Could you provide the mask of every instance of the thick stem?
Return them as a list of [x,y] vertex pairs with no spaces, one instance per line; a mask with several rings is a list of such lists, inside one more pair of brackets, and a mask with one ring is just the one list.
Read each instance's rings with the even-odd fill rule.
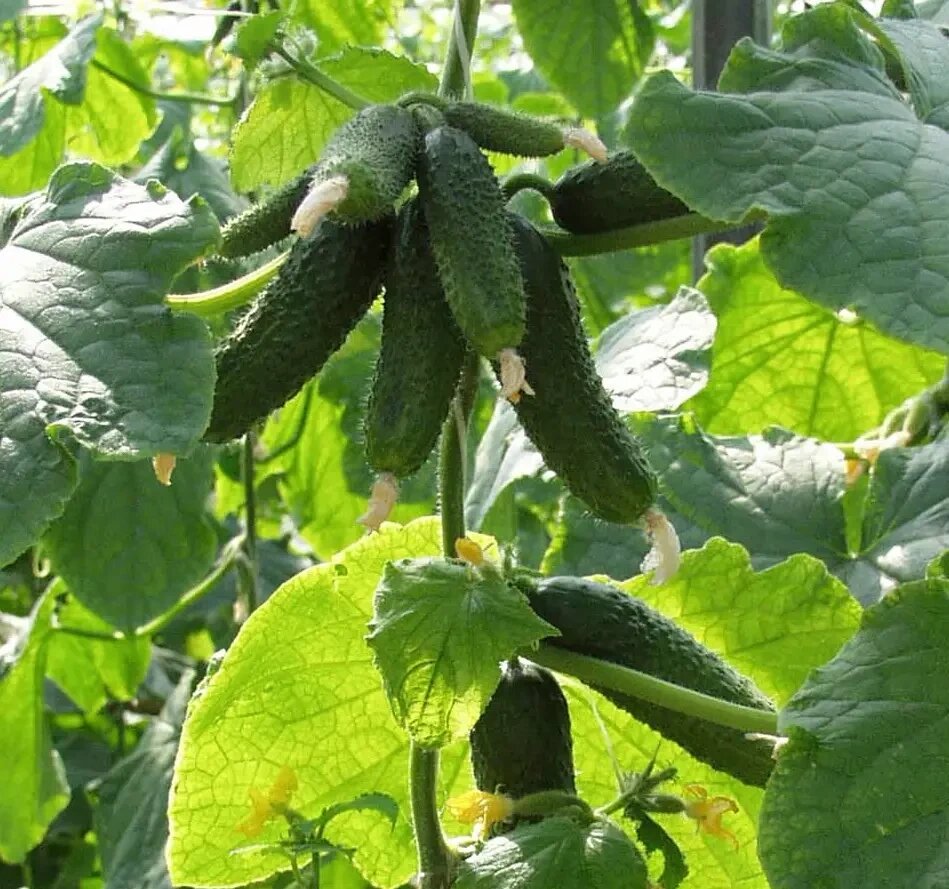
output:
[[453,23],[439,89],[439,96],[453,98],[470,98],[470,68],[481,5],[480,0],[455,0]]
[[425,749],[412,742],[410,750],[409,778],[412,813],[419,867],[418,882],[419,889],[445,889],[449,884],[451,876],[451,861],[449,851],[442,832],[437,809],[437,792],[439,757],[439,751]]
[[506,200],[510,200],[518,191],[525,189],[532,189],[538,192],[546,198],[552,194],[554,186],[547,178],[535,173],[526,172],[517,173],[507,177],[502,183],[502,192]]
[[350,108],[357,111],[367,107],[373,103],[349,89],[308,61],[293,56],[281,47],[274,47],[273,51],[287,62],[299,76]]
[[250,430],[245,434],[242,446],[241,472],[245,503],[245,527],[242,543],[242,548],[244,559],[244,569],[238,573],[238,595],[242,601],[244,617],[249,617],[258,605],[258,579],[259,575],[257,553],[256,517],[255,459],[255,453],[257,437],[254,431]]
[[159,100],[173,102],[214,106],[228,106],[234,104],[236,96],[218,98],[210,95],[184,92],[172,93],[157,91],[138,83],[97,60],[93,59],[91,63],[93,67],[101,71],[109,77],[138,93]]
[[242,277],[213,289],[192,294],[170,294],[165,297],[165,303],[171,308],[204,317],[213,317],[242,306],[256,296],[277,273],[288,257],[290,251],[286,251],[264,265]]
[[655,221],[634,226],[596,234],[572,234],[552,226],[540,226],[539,230],[558,253],[563,256],[584,256],[613,252],[661,243],[666,241],[687,238],[700,234],[722,232],[741,227],[748,222],[730,223],[712,220],[694,213]]
[[607,688],[678,712],[742,731],[774,735],[778,732],[776,712],[757,709],[722,700],[610,662],[578,654],[541,643],[537,650],[521,652],[522,656],[552,670],[573,676],[588,684]]

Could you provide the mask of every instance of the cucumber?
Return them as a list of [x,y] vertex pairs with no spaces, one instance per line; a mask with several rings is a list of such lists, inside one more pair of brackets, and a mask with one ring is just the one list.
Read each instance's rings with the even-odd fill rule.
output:
[[582,325],[577,298],[565,264],[528,220],[510,213],[527,297],[527,332],[520,349],[535,389],[533,397],[522,399],[513,406],[526,433],[540,451],[548,467],[556,473],[572,493],[583,501],[597,517],[613,522],[628,524],[638,522],[655,501],[657,482],[638,442],[617,414],[595,368]]
[[604,163],[589,162],[572,168],[557,181],[548,197],[554,219],[565,230],[580,234],[599,233],[688,214],[691,210],[676,197],[659,186],[631,151],[622,151],[613,155]]
[[420,197],[430,234],[434,253],[448,303],[459,327],[466,338],[481,355],[495,359],[502,350],[518,347],[525,329],[525,300],[521,276],[511,239],[511,228],[504,207],[504,200],[490,165],[474,141],[464,131],[448,126],[437,126],[427,133],[417,173]]
[[217,378],[210,424],[203,438],[209,441],[225,441],[241,435],[257,421],[285,403],[316,373],[339,347],[379,293],[391,229],[391,218],[360,226],[345,226],[326,220],[314,237],[297,241],[276,277],[268,284],[216,351]]
[[[534,612],[561,631],[561,636],[545,639],[545,644],[629,667],[676,684],[738,704],[773,711],[773,703],[751,683],[674,622],[620,590],[607,585],[572,577],[554,577],[540,580],[518,579],[517,583],[527,595]],[[741,731],[721,726],[606,689],[593,687],[622,709],[675,742],[697,758],[752,785],[763,787],[774,765],[769,742],[747,740]]]
[[320,185],[343,179],[345,183],[344,197],[332,206],[335,220],[351,224],[374,220],[387,214],[412,180],[419,148],[420,133],[411,110],[394,105],[373,105],[361,110],[337,130],[326,145],[311,179],[311,194],[319,190]]
[[220,255],[231,258],[241,257],[260,251],[291,235],[290,221],[307,192],[315,170],[314,165],[282,186],[264,199],[229,221],[222,230],[222,239],[219,251]]
[[448,307],[434,261],[421,209],[414,199],[401,209],[386,270],[381,348],[373,376],[364,427],[367,461],[377,473],[390,473],[400,480],[418,471],[433,449],[459,379],[466,346]]
[[555,677],[542,667],[515,658],[503,665],[501,680],[488,705],[470,733],[471,760],[478,789],[492,793],[498,790],[515,799],[541,791],[560,790],[570,794],[576,794],[569,713],[566,700]]
[[524,157],[542,157],[557,153],[565,147],[564,128],[558,124],[486,104],[474,102],[453,102],[445,105],[442,112],[448,124],[464,131],[483,149]]

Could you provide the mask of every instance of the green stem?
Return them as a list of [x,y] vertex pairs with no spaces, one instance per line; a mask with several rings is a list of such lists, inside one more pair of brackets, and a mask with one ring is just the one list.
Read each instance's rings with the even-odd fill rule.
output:
[[455,556],[455,541],[465,535],[464,503],[466,488],[465,472],[466,462],[467,425],[477,387],[479,360],[476,353],[468,351],[458,388],[442,430],[439,458],[439,503],[442,526],[442,548],[445,555],[450,558]]
[[242,547],[245,563],[238,577],[238,594],[244,602],[245,615],[249,617],[258,605],[258,571],[256,525],[255,453],[257,436],[252,428],[245,434],[242,445],[241,472],[245,504],[245,530],[242,541]]
[[548,179],[535,173],[524,172],[514,174],[506,178],[502,184],[502,190],[505,200],[510,200],[518,191],[529,188],[538,192],[546,198],[552,194],[554,186]]
[[299,76],[352,109],[357,111],[367,107],[373,103],[352,91],[306,60],[291,55],[282,47],[276,46],[272,48],[274,53],[284,59]]
[[597,234],[571,234],[553,226],[540,226],[539,230],[558,253],[563,256],[585,256],[613,252],[661,243],[665,241],[688,238],[700,234],[722,232],[741,227],[748,222],[732,223],[712,220],[694,213],[688,214]]
[[410,746],[409,778],[410,788],[410,798],[419,869],[418,880],[419,889],[446,889],[451,879],[451,858],[441,827],[436,804],[439,760],[439,751],[426,749],[412,742]]
[[549,669],[576,677],[587,684],[607,688],[681,713],[742,731],[775,735],[778,731],[776,713],[732,703],[686,688],[629,668],[541,643],[536,651],[524,651],[521,655]]
[[455,10],[446,58],[439,87],[439,95],[448,98],[470,98],[470,68],[481,5],[480,0],[455,0]]
[[220,98],[205,94],[181,92],[177,93],[168,93],[154,90],[135,81],[97,60],[93,59],[91,63],[93,67],[137,93],[159,100],[164,101],[215,106],[228,106],[234,103],[236,96]]
[[242,277],[213,289],[193,294],[170,294],[165,297],[165,303],[171,308],[204,317],[213,317],[241,306],[252,300],[277,273],[289,255],[288,250],[267,263]]

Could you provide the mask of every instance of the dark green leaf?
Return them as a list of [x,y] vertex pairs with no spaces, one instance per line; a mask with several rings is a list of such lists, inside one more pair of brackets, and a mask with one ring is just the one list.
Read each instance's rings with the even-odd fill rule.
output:
[[632,147],[661,183],[706,216],[738,222],[754,209],[772,217],[762,237],[762,252],[783,284],[834,310],[849,308],[894,336],[949,353],[949,256],[943,247],[949,235],[949,134],[921,123],[904,103],[882,96],[853,91],[758,93],[740,96],[690,91],[666,73],[650,78],[637,96],[631,130]]
[[949,129],[949,42],[938,27],[924,21],[900,21],[883,19],[878,25],[898,50],[915,110],[921,120],[944,129]]
[[817,887],[885,886],[889,889],[917,889],[942,886],[949,863],[945,844],[940,841],[949,826],[949,782],[943,764],[949,742],[949,687],[939,679],[949,670],[949,584],[942,578],[903,585],[866,613],[861,630],[829,664],[814,673],[780,715],[780,727],[791,739],[781,751],[766,793],[760,821],[759,851],[773,889],[813,889]]
[[210,413],[213,367],[210,336],[204,323],[194,317],[174,316],[161,302],[176,271],[203,253],[217,238],[217,225],[208,207],[199,201],[185,204],[156,184],[142,188],[94,164],[73,164],[57,170],[45,195],[17,225],[8,244],[0,250],[0,315],[0,352],[3,356],[0,398],[5,443],[0,455],[0,565],[9,561],[31,543],[62,510],[75,485],[75,466],[64,450],[73,440],[105,457],[128,459],[162,452],[187,453],[202,433]]
[[184,593],[207,573],[215,554],[216,537],[206,514],[206,501],[212,484],[212,457],[209,448],[202,448],[193,457],[178,460],[170,486],[162,486],[156,479],[150,461],[102,463],[86,458],[81,463],[80,482],[63,515],[52,524],[43,540],[55,570],[63,578],[76,598],[91,611],[121,630],[131,632],[169,609]]
[[514,0],[513,6],[518,27],[528,51],[546,78],[560,90],[582,114],[591,117],[611,112],[629,95],[651,56],[654,39],[652,24],[636,0],[586,0],[580,3],[569,0]]
[[682,853],[674,839],[655,820],[642,814],[636,827],[636,835],[648,856],[658,851],[663,857],[663,869],[658,878],[659,886],[663,889],[676,889],[690,872]]
[[158,717],[152,721],[133,753],[123,759],[90,788],[98,800],[95,815],[105,880],[104,889],[122,889],[133,886],[137,889],[172,889],[163,853],[168,838],[167,806],[173,767],[182,725],[195,678],[193,671],[186,671]]

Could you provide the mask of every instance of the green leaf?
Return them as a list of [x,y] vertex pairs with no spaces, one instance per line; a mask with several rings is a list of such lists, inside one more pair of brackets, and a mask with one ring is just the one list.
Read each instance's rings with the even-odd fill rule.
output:
[[320,41],[322,51],[339,49],[349,44],[359,46],[372,46],[382,42],[385,31],[397,14],[393,0],[336,0],[332,3],[325,3],[318,0],[294,0],[290,7],[290,18],[315,31]]
[[387,565],[375,595],[374,615],[367,640],[374,652],[376,666],[382,673],[395,717],[419,745],[438,748],[454,740],[466,738],[494,692],[500,678],[499,663],[520,648],[530,646],[547,636],[559,633],[533,613],[524,595],[508,584],[499,570],[489,562],[478,568],[460,562],[429,558],[400,561]]
[[37,137],[23,148],[9,157],[0,156],[0,192],[11,195],[21,195],[44,187],[51,173],[62,160],[66,126],[66,107],[49,96],[43,96],[43,107],[45,111],[43,116],[44,124]]
[[80,482],[62,516],[51,525],[43,541],[53,566],[79,602],[119,630],[131,632],[168,610],[192,586],[208,572],[215,555],[217,540],[205,510],[212,481],[212,455],[209,448],[202,448],[190,458],[178,460],[170,487],[158,484],[150,461],[100,463],[87,458],[80,462]]
[[[105,641],[59,631],[52,637],[49,647],[46,675],[64,690],[74,702],[88,714],[96,713],[110,698],[122,701],[134,699],[139,685],[146,677],[152,645],[148,639],[111,640]],[[81,605],[73,596],[58,609],[57,617],[60,627],[110,634],[114,628]],[[55,595],[60,596],[68,591],[63,581],[57,578]]]
[[546,889],[555,885],[560,889],[647,889],[646,866],[637,848],[616,825],[608,821],[596,821],[586,827],[564,817],[552,817],[539,823],[520,826],[510,833],[491,839],[478,851],[462,863],[455,885],[458,889]]
[[[710,795],[724,795],[738,802],[739,812],[726,814],[721,825],[736,835],[740,847],[735,851],[727,840],[698,831],[695,821],[680,816],[655,816],[683,853],[689,867],[689,875],[680,885],[680,889],[769,889],[755,851],[758,813],[763,793],[694,759],[676,745],[637,721],[598,694],[573,680],[563,682],[570,709],[578,790],[593,805],[604,805],[617,796],[616,766],[625,771],[641,771],[657,753],[657,767],[675,766],[678,771],[678,780],[665,788],[666,792],[682,793],[687,784],[698,784],[706,788]],[[651,876],[654,881],[659,877],[657,864]]]
[[[398,802],[401,811],[395,826],[374,812],[353,812],[338,816],[327,828],[327,839],[340,846],[356,846],[355,863],[371,882],[388,888],[405,880],[415,870],[415,852],[408,818],[408,739],[394,720],[364,635],[371,615],[372,596],[386,561],[439,553],[441,531],[437,520],[423,519],[403,527],[389,526],[285,584],[249,618],[202,694],[192,702],[184,730],[169,807],[171,827],[169,862],[173,883],[195,886],[240,886],[287,868],[286,858],[279,854],[229,855],[249,838],[236,829],[251,813],[250,789],[268,790],[281,767],[293,769],[300,783],[291,805],[305,817],[314,817],[331,804],[368,792],[385,793]],[[441,798],[471,785],[465,745],[458,743],[441,751]],[[276,820],[267,823],[256,842],[276,842],[286,829]]]
[[934,25],[920,20],[898,21],[894,19],[884,19],[879,22],[880,28],[898,50],[907,81],[907,85],[917,116],[925,122],[943,129],[949,129],[949,45],[940,29]]
[[593,117],[611,112],[628,96],[651,56],[654,40],[653,25],[636,0],[589,0],[580,4],[569,0],[514,0],[513,6],[517,24],[527,50],[545,77],[560,90],[583,115]]
[[663,869],[658,878],[658,885],[664,889],[677,889],[688,874],[689,868],[677,844],[659,824],[651,818],[641,814],[636,827],[637,838],[643,846],[647,856],[654,852],[660,853],[663,858]]
[[851,441],[880,422],[886,412],[940,378],[945,365],[945,357],[885,336],[869,325],[827,312],[792,291],[782,289],[763,262],[756,239],[738,248],[719,244],[705,257],[709,270],[699,283],[719,321],[713,352],[711,376],[707,386],[688,405],[704,428],[713,433],[757,432],[769,425],[778,424],[800,433],[834,441]]
[[823,562],[801,553],[759,573],[753,572],[746,549],[716,537],[708,541],[702,549],[685,552],[679,570],[667,583],[652,587],[642,575],[620,585],[672,619],[746,675],[779,704],[785,702],[801,686],[812,667],[831,658],[856,631],[862,611],[841,582],[829,574]]
[[60,757],[53,747],[43,707],[43,682],[55,597],[48,591],[36,604],[30,617],[17,635],[5,640],[0,650],[0,745],[7,763],[4,784],[4,803],[0,808],[0,858],[12,863],[23,863],[28,852],[41,841],[50,823],[69,801],[69,791]]
[[[290,179],[316,160],[329,136],[353,114],[352,110],[314,85],[289,76],[272,81],[263,88],[234,130],[231,154],[231,174],[237,191],[248,191],[265,184],[278,185]],[[337,56],[318,62],[321,70],[361,96],[373,101],[387,101],[413,90],[433,91],[436,79],[423,67],[386,51],[350,47]]]
[[236,30],[233,53],[253,67],[268,53],[272,41],[278,30],[284,18],[284,13],[280,9],[269,12],[258,14],[238,24]]
[[631,130],[632,147],[658,181],[698,211],[713,218],[738,222],[754,209],[771,217],[761,241],[764,256],[782,284],[833,310],[850,308],[891,335],[949,354],[949,257],[943,248],[949,231],[949,134],[921,123],[906,105],[886,97],[853,91],[758,93],[740,96],[690,91],[667,73],[650,78],[636,97]]
[[916,7],[918,15],[922,19],[927,20],[944,27],[949,26],[949,2],[946,0],[921,0]]
[[161,302],[176,272],[208,249],[217,237],[217,224],[202,201],[185,204],[156,184],[142,188],[94,164],[73,164],[57,170],[43,199],[18,223],[9,242],[0,251],[0,352],[3,356],[0,398],[5,443],[0,455],[0,564],[5,564],[34,541],[63,508],[75,485],[75,466],[63,447],[74,441],[105,457],[129,459],[161,452],[184,453],[192,448],[208,421],[213,380],[213,359],[209,331],[198,318],[173,315]]
[[0,88],[0,157],[10,157],[24,148],[40,134],[44,127],[47,97],[68,105],[77,105],[82,101],[86,85],[87,65],[95,52],[97,31],[102,19],[100,14],[84,18],[61,42],[37,61],[25,68]]
[[164,853],[168,834],[167,805],[174,763],[187,704],[194,686],[195,674],[188,669],[183,675],[159,715],[149,725],[134,751],[116,764],[90,787],[96,800],[95,820],[103,871],[105,875],[104,889],[120,889],[131,886],[141,889],[171,889]]
[[949,696],[946,684],[938,680],[949,668],[949,583],[940,578],[903,585],[866,613],[861,629],[834,660],[816,672],[780,715],[780,728],[790,735],[769,784],[761,816],[760,845],[762,861],[773,889],[812,889],[816,886],[883,886],[906,889],[941,885],[949,863],[942,838],[949,826],[949,781],[940,766],[949,742]]

